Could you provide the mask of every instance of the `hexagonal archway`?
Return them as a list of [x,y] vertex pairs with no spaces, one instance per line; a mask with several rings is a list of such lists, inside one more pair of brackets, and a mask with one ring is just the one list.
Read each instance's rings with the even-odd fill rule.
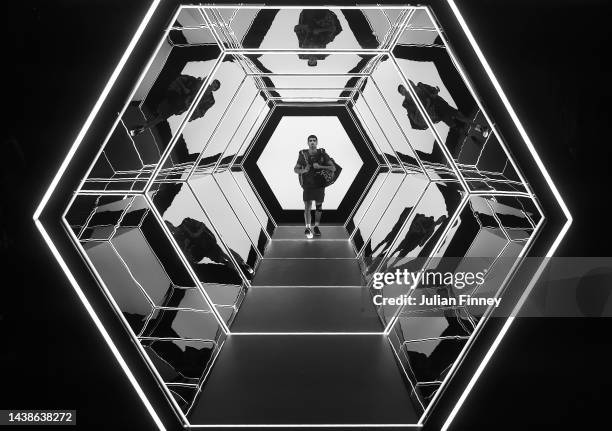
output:
[[[39,228],[158,424],[158,411],[169,410],[185,426],[264,425],[260,422],[228,423],[233,417],[213,422],[208,415],[230,390],[209,395],[216,377],[214,363],[231,364],[222,353],[241,341],[274,335],[304,340],[305,329],[312,337],[346,336],[365,331],[383,342],[373,347],[391,358],[400,392],[407,396],[400,412],[407,428],[445,420],[451,407],[456,411],[496,344],[483,335],[485,327],[497,336],[499,329],[490,321],[491,309],[479,307],[420,308],[380,301],[408,294],[457,296],[459,292],[449,283],[409,290],[397,285],[375,286],[373,274],[409,268],[413,271],[460,270],[469,266],[471,257],[485,258],[487,281],[471,294],[500,298],[524,256],[554,252],[548,245],[568,228],[569,214],[479,51],[457,51],[447,37],[474,43],[452,1],[448,10],[438,2],[424,6],[294,7],[189,5],[172,12],[169,5],[147,31],[148,44],[135,44],[156,10],[153,6],[35,215]],[[345,182],[336,207],[326,217],[339,225],[324,231],[325,239],[308,242],[281,222],[301,221],[301,213],[279,197],[279,182],[270,176],[266,147],[274,156],[274,134],[283,119],[299,116],[322,117],[326,110],[339,121],[360,159],[348,156],[345,174],[353,172],[355,180]],[[333,332],[313,318],[306,327],[284,326],[296,316],[326,316],[336,323]],[[306,425],[345,427],[391,425],[385,415],[376,423],[320,421]],[[154,52],[147,62],[123,69],[135,46]],[[251,320],[260,327],[245,329],[245,317],[258,301],[272,311]],[[350,308],[324,308],[338,299],[341,290],[355,293]],[[284,301],[280,290],[289,279],[312,284],[291,286],[295,301]],[[368,306],[367,327],[343,326]],[[316,307],[300,307],[315,291],[320,297]],[[304,413],[288,426],[304,426],[310,417]],[[379,407],[385,397],[364,395]],[[313,255],[307,254],[325,240],[332,241]],[[475,69],[467,80],[466,61]],[[436,12],[446,20],[443,33]],[[497,93],[485,92],[491,81]],[[296,241],[304,246],[294,257]],[[486,111],[481,96],[487,94]]]
[[311,105],[282,105],[276,107],[258,134],[250,149],[242,162],[242,166],[276,223],[303,223],[303,213],[302,190],[293,171],[298,152],[305,148],[306,137],[312,134],[318,135],[320,144],[335,161],[343,167],[341,177],[326,191],[324,221],[328,223],[344,224],[378,167],[366,135],[360,130],[360,126],[351,119],[345,107],[330,105],[315,106]]

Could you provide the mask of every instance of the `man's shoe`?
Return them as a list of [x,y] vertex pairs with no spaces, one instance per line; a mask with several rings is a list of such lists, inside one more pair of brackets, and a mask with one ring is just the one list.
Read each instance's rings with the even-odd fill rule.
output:
[[311,229],[310,228],[306,228],[304,232],[306,236],[308,239],[312,239],[313,237],[313,233]]
[[129,130],[129,133],[131,137],[135,137],[139,135],[144,132],[144,127],[139,127]]
[[321,232],[318,226],[315,226],[313,230],[314,234],[314,236],[321,236]]

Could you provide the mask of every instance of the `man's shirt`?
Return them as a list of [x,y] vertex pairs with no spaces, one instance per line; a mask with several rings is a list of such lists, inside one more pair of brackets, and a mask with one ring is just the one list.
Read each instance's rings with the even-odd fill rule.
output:
[[310,165],[310,169],[307,173],[301,174],[301,183],[303,188],[316,188],[321,187],[319,176],[316,174],[322,170],[313,168],[313,163],[318,163],[321,165],[330,165],[331,161],[330,158],[325,151],[317,148],[316,153],[310,154],[309,150],[304,150],[300,151],[296,165],[301,168],[305,168],[307,164]]

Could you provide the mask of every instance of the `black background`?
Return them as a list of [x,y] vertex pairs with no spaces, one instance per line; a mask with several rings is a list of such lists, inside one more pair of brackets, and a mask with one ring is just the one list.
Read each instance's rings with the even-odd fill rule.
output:
[[[55,0],[3,5],[3,56],[1,177],[0,246],[2,273],[0,287],[0,408],[76,409],[80,429],[153,429],[152,420],[34,227],[31,215],[98,97],[149,5],[148,1],[90,0]],[[466,0],[459,2],[463,14],[576,220],[557,254],[565,256],[611,256],[608,205],[611,184],[610,101],[609,67],[611,2],[578,0],[568,1]],[[603,427],[608,419],[612,385],[610,351],[611,319],[517,319],[454,421],[452,429],[554,429]]]

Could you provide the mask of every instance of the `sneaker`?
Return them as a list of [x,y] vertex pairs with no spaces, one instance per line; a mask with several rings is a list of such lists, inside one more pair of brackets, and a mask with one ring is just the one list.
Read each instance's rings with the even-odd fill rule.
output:
[[313,233],[311,229],[307,227],[304,232],[306,237],[309,239],[312,239],[313,237]]
[[143,133],[144,129],[143,127],[138,127],[134,129],[131,129],[129,132],[129,133],[131,137],[135,137],[142,133]]
[[321,232],[318,226],[315,226],[313,230],[314,234],[314,236],[321,236]]

